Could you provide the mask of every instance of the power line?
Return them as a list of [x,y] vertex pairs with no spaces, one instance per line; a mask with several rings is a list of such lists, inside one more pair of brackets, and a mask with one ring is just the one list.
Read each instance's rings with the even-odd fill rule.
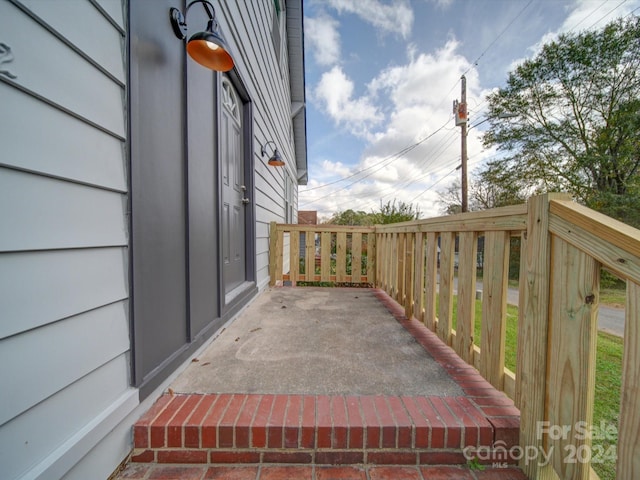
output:
[[326,187],[352,178],[372,168],[373,168],[390,159],[394,160],[414,149],[421,144],[446,127],[451,118],[450,116],[443,125],[426,137],[416,143],[412,144],[393,154],[386,157],[370,166],[356,172],[350,175],[334,181],[318,186],[305,189],[300,193],[305,193],[314,190]]
[[463,76],[467,74],[474,66],[478,66],[478,63],[482,57],[486,54],[488,50],[492,48],[496,43],[506,32],[511,26],[523,13],[531,4],[534,0],[530,0],[499,34],[485,49],[476,59],[473,63],[473,65],[468,68],[462,75]]
[[[328,197],[348,188],[361,181],[387,166],[399,158],[402,154],[407,153],[434,136],[438,132],[445,128],[450,119],[449,117],[446,123],[426,137],[418,142],[402,150],[393,156],[387,157],[392,159],[388,163],[381,166],[377,169],[370,172],[366,175],[343,187],[311,201],[303,203],[299,206],[304,206],[317,201]],[[299,193],[304,193],[309,190],[306,190]],[[356,175],[355,174],[348,177],[350,178]],[[370,167],[361,171],[359,173],[370,168]],[[375,164],[379,165],[382,161]]]
[[628,1],[629,0],[622,0],[617,6],[610,10],[601,17],[598,20],[588,27],[588,29],[590,29],[600,22],[603,19],[607,16],[612,12],[619,8],[622,5]]
[[610,0],[604,0],[600,5],[593,10],[579,22],[570,30],[574,32],[576,28],[586,20],[590,17],[604,5]]

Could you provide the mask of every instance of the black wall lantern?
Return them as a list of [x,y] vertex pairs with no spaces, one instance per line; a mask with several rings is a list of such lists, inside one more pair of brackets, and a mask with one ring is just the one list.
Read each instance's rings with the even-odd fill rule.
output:
[[187,31],[186,17],[191,6],[197,3],[202,3],[204,8],[208,15],[209,19],[206,30],[194,34],[187,42],[187,51],[193,60],[207,68],[212,70],[225,72],[231,70],[234,65],[234,61],[229,53],[227,44],[219,31],[219,26],[215,18],[215,11],[213,5],[207,0],[194,0],[187,5],[184,15],[176,8],[170,8],[170,19],[173,30],[177,38],[183,41],[186,37]]
[[263,157],[267,155],[266,148],[269,144],[273,144],[273,153],[269,159],[267,163],[271,166],[284,166],[285,164],[278,150],[274,141],[269,141],[263,145],[261,149],[261,156]]

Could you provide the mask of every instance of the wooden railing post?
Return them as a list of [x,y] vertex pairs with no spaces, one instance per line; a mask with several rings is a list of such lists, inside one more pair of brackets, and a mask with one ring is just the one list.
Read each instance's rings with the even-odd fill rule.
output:
[[617,474],[616,479],[635,479],[640,478],[640,443],[637,438],[640,431],[640,401],[639,397],[640,391],[640,285],[631,281],[627,281],[626,312],[624,336],[624,350],[622,368],[621,404],[618,437],[618,451]]
[[506,324],[506,306],[508,282],[509,256],[509,245],[510,237],[509,232],[486,232],[484,249],[483,290],[483,297],[481,331],[481,347],[480,374],[498,390],[504,390],[504,368]]
[[[277,270],[279,264],[281,269],[281,260],[278,262],[278,256],[282,256],[282,245],[278,245],[278,230],[276,222],[270,222],[269,237],[269,267],[270,279],[269,286],[275,286],[278,276]],[[280,278],[282,272],[280,270]]]
[[[568,195],[554,194],[547,194],[529,198],[527,228],[521,252],[521,262],[525,264],[521,270],[520,282],[516,387],[515,402],[521,412],[519,441],[521,448],[535,448],[539,453],[544,447],[543,440],[538,430],[539,422],[545,421],[545,411],[548,341],[548,313],[550,286],[550,270],[551,248],[549,229],[549,199],[554,198],[568,199]],[[551,465],[543,467],[537,462],[526,462],[522,459],[520,465],[529,479],[552,479]]]
[[592,423],[594,401],[598,298],[600,274],[600,265],[595,259],[555,235],[552,239],[552,260],[549,331],[549,376],[547,384],[548,408],[548,426],[561,426],[563,434],[551,437],[547,443],[554,469],[562,479],[589,480],[590,463],[584,461],[566,461],[574,450],[580,460],[582,452],[591,452],[591,437],[583,434],[581,429]]
[[476,232],[464,232],[460,233],[459,248],[458,289],[458,303],[455,345],[455,349],[462,359],[470,365],[474,365],[474,331],[476,298],[475,300],[476,280],[477,250],[478,239]]
[[453,313],[454,266],[455,248],[455,232],[445,232],[440,235],[441,240],[440,251],[440,265],[438,319],[437,333],[441,340],[450,346],[451,344],[451,336]]

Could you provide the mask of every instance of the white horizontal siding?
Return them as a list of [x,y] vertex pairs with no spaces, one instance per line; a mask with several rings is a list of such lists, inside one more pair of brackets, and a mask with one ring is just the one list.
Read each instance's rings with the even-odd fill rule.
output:
[[89,125],[66,113],[49,105],[38,99],[4,83],[0,83],[0,96],[4,110],[12,114],[0,115],[0,130],[3,134],[3,138],[12,140],[3,142],[0,164],[8,166],[98,186],[123,192],[127,190],[123,152],[123,142],[104,132]]
[[84,53],[106,70],[124,85],[125,75],[124,64],[120,46],[121,35],[115,27],[103,19],[101,12],[87,0],[80,1],[73,4],[73,15],[69,15],[69,10],[59,7],[59,2],[53,1],[31,0],[21,0],[22,4],[58,32],[64,32],[65,39],[77,46]]
[[[8,2],[0,2],[0,29],[4,42],[11,47],[15,59],[11,64],[11,72],[17,76],[16,82],[30,91],[98,125],[122,139],[125,135],[125,127],[123,107],[123,88],[72,49],[56,36],[17,7]],[[82,22],[86,20],[77,16],[74,8],[78,2],[55,2],[56,7],[61,8],[74,22]],[[55,124],[49,127],[56,129]]]
[[90,424],[127,392],[129,363],[127,355],[123,354],[57,393],[0,427],[0,462],[3,480],[36,478],[55,479],[61,477],[53,472],[41,474],[64,453],[58,450],[87,425]]
[[94,0],[107,15],[124,31],[125,26],[123,14],[123,9],[122,0]]
[[[0,341],[0,365],[19,364],[20,376],[9,368],[0,370],[0,385],[4,386],[3,407],[0,411],[0,425],[30,408],[71,383],[129,350],[129,329],[127,311],[128,303],[121,301],[35,330],[30,335],[17,335]],[[36,378],[40,381],[24,381]]]
[[0,324],[0,338],[2,338],[39,327],[71,316],[122,300],[128,297],[127,279],[127,250],[123,248],[90,249],[15,253],[5,253],[0,255],[0,302],[3,318]]
[[3,220],[3,232],[0,236],[0,251],[11,251],[123,245],[127,245],[126,221],[124,217],[126,198],[123,194],[99,189],[0,167],[0,216]]

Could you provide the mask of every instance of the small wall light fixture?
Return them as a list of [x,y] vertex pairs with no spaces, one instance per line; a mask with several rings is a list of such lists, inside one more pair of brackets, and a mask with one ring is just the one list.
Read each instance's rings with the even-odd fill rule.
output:
[[229,53],[227,44],[219,31],[219,27],[215,17],[215,11],[212,4],[207,0],[194,0],[187,5],[184,15],[176,8],[170,8],[170,20],[175,36],[181,40],[186,39],[187,29],[186,16],[191,6],[197,3],[202,3],[204,8],[208,15],[209,19],[206,30],[194,34],[187,42],[187,51],[193,60],[207,68],[217,71],[228,71],[232,69],[234,65],[234,61]]
[[263,145],[261,149],[261,156],[263,157],[267,155],[266,148],[269,144],[273,144],[273,153],[269,159],[267,163],[271,166],[284,166],[285,164],[278,150],[274,141],[269,141]]

